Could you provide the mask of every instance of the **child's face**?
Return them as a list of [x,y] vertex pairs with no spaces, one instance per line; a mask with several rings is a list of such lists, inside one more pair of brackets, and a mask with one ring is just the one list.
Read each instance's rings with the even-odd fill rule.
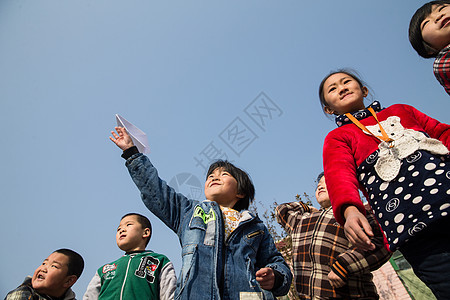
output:
[[142,225],[138,221],[137,216],[133,215],[129,215],[122,219],[118,227],[116,235],[116,242],[119,248],[123,251],[128,252],[132,251],[145,250],[145,243],[150,234],[150,228],[142,228]]
[[431,13],[422,21],[421,26],[422,37],[425,42],[433,48],[439,51],[446,47],[450,42],[450,6],[446,4],[440,5],[433,5]]
[[232,208],[240,198],[244,196],[238,193],[238,185],[236,179],[228,172],[221,168],[217,168],[209,175],[205,183],[205,193],[206,199],[216,202],[222,206]]
[[318,183],[315,194],[317,202],[318,202],[321,207],[326,208],[330,207],[331,205],[331,203],[327,189],[327,188],[324,175],[322,177]]
[[358,82],[353,77],[343,73],[336,73],[327,78],[323,86],[323,92],[325,100],[327,104],[324,109],[326,113],[333,114],[338,114],[351,113],[365,108],[364,102],[364,98],[367,94],[368,91],[366,87],[361,88]]
[[70,286],[69,281],[68,270],[69,258],[65,255],[60,253],[54,252],[46,259],[43,262],[35,271],[32,278],[32,286],[37,292],[51,296],[56,297],[60,297]]

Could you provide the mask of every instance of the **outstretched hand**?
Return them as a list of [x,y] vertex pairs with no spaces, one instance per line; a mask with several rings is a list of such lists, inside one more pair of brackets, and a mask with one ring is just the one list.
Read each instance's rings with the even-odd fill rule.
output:
[[117,132],[111,131],[111,133],[113,137],[109,137],[111,141],[117,145],[118,147],[124,151],[129,148],[134,146],[134,144],[131,138],[128,134],[125,128],[121,127],[114,127]]
[[272,268],[266,267],[267,268],[262,268],[257,271],[256,274],[256,279],[262,288],[266,290],[271,290],[274,286],[275,281],[275,277],[274,272]]
[[355,206],[348,206],[344,212],[344,216],[346,220],[344,226],[345,235],[350,242],[355,246],[363,250],[371,250],[375,249],[375,245],[370,241],[370,237],[374,237],[371,227],[366,218]]

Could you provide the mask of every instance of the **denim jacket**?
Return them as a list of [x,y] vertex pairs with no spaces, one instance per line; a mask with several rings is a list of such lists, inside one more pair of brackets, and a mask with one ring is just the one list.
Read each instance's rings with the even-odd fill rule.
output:
[[[159,178],[157,171],[146,156],[139,153],[132,156],[126,161],[126,165],[133,180],[141,192],[142,200],[149,210],[178,235],[182,248],[182,266],[181,273],[178,278],[175,299],[275,299],[275,296],[287,295],[292,279],[292,275],[290,270],[280,253],[276,249],[273,240],[266,227],[260,219],[249,212],[245,212],[246,217],[232,233],[228,239],[224,242],[224,223],[221,210],[217,203],[209,200],[201,201],[192,200],[178,193]],[[277,288],[271,291],[263,290],[256,280],[255,272],[264,267],[269,267],[279,272],[283,278],[282,284]]]

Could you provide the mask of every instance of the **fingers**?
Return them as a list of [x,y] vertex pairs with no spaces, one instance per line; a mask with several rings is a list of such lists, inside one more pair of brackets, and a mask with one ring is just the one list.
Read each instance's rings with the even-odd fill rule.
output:
[[328,279],[330,283],[333,288],[338,288],[343,286],[344,284],[345,286],[345,281],[343,280],[337,275],[332,271],[330,271],[330,273],[328,275]]
[[363,250],[371,250],[375,249],[375,245],[371,242],[369,236],[373,238],[373,233],[370,225],[367,220],[365,216],[355,208],[349,207],[346,211],[346,220],[344,225],[344,229],[347,239],[355,246]]
[[345,233],[348,240],[355,246],[363,250],[373,250],[376,246],[371,242],[369,237],[365,234],[364,230],[362,229],[360,225],[357,225],[355,229],[354,227],[345,228]]
[[270,268],[262,268],[256,272],[256,279],[262,288],[267,290],[271,290],[273,287],[275,281],[275,277],[272,269]]

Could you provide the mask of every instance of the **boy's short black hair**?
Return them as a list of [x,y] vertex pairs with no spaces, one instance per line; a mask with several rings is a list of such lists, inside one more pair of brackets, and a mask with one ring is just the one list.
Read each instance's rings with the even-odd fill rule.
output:
[[421,24],[425,18],[431,14],[433,5],[437,5],[450,4],[450,0],[444,1],[432,1],[425,4],[417,10],[411,19],[409,27],[409,39],[412,46],[417,52],[421,57],[426,58],[436,57],[437,55],[442,49],[434,49],[423,40],[422,32],[421,28]]
[[254,200],[255,190],[254,186],[248,174],[244,171],[235,166],[227,160],[217,160],[211,164],[209,168],[207,173],[206,178],[218,168],[220,168],[230,173],[237,181],[237,185],[238,193],[244,195],[244,198],[240,199],[235,205],[233,209],[240,211],[244,209],[248,209],[251,202]]
[[55,253],[59,253],[64,255],[68,257],[68,262],[69,260],[68,267],[68,274],[66,275],[74,275],[78,278],[80,277],[83,271],[84,267],[84,261],[81,255],[74,251],[69,249],[63,248],[55,251],[53,252]]
[[136,216],[138,222],[142,227],[143,229],[148,228],[150,229],[150,234],[146,242],[145,246],[147,246],[150,240],[152,233],[152,226],[150,220],[146,217],[138,213],[128,213],[122,217],[121,220],[128,216]]

